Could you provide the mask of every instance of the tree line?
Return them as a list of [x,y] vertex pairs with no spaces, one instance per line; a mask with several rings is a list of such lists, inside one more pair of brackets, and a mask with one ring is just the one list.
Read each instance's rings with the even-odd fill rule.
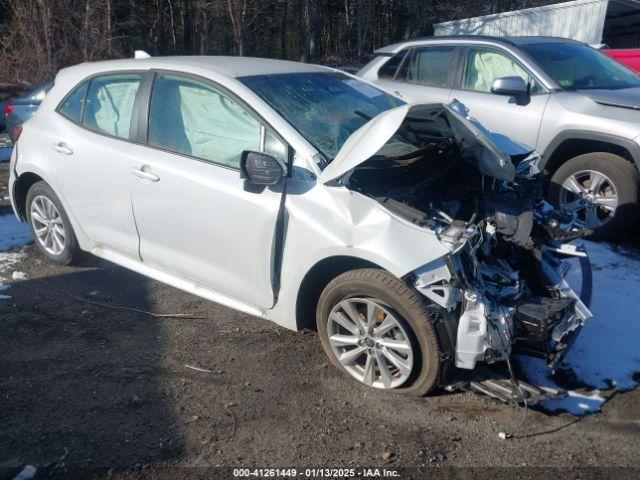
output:
[[32,86],[52,78],[60,68],[82,62],[132,56],[135,50],[142,49],[153,55],[233,55],[277,58],[337,65],[364,61],[374,49],[398,41],[433,34],[433,24],[438,22],[552,3],[546,0],[395,0],[0,0],[0,82],[5,85]]

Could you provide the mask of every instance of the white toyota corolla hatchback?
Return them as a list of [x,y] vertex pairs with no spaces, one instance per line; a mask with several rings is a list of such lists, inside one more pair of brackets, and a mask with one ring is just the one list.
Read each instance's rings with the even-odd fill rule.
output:
[[172,57],[87,63],[62,70],[35,117],[25,124],[11,160],[10,196],[17,217],[28,222],[39,250],[55,263],[70,264],[84,251],[192,293],[293,329],[317,328],[324,350],[336,366],[368,386],[419,395],[450,382],[456,374],[480,364],[507,361],[515,348],[540,356],[554,369],[589,317],[590,273],[586,252],[570,243],[583,234],[570,214],[553,211],[541,198],[543,175],[536,170],[536,155],[508,156],[449,105],[410,105],[364,81],[332,69],[284,61],[217,57]]

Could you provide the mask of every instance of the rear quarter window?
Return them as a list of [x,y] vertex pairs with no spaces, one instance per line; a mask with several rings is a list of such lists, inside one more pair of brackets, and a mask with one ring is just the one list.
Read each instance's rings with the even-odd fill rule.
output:
[[86,81],[75,88],[63,101],[58,108],[58,112],[73,122],[80,124],[81,122],[84,105],[89,81]]
[[378,77],[381,78],[393,79],[394,78],[399,67],[407,53],[407,50],[403,50],[392,57],[379,69],[378,73]]

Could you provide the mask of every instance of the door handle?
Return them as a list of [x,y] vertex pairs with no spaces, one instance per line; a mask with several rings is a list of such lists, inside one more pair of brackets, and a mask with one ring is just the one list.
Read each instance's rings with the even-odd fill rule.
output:
[[52,149],[57,152],[63,154],[67,155],[71,155],[73,154],[73,150],[67,146],[64,142],[60,142],[52,145]]
[[137,168],[132,168],[131,171],[132,174],[140,178],[151,181],[152,182],[156,182],[160,180],[160,178],[154,174]]

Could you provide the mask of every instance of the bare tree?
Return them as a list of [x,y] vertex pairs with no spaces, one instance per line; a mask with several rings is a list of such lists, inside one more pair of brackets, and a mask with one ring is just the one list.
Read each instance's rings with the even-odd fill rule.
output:
[[358,57],[363,57],[365,46],[368,40],[369,32],[371,24],[372,8],[372,0],[357,0],[357,42],[358,49],[357,51]]
[[250,54],[335,63],[357,61],[379,46],[408,38],[430,34],[434,22],[550,3],[554,0],[488,0],[484,3],[473,0],[0,0],[0,85],[33,85],[52,78],[59,69],[76,63],[131,55],[133,50],[142,48],[165,54],[187,53],[196,54],[214,53],[244,55]]
[[304,62],[310,62],[316,55],[316,44],[318,32],[319,22],[318,0],[303,0],[302,5],[303,42],[301,61]]
[[236,54],[243,57],[246,53],[246,31],[252,28],[257,16],[255,3],[250,0],[227,0],[228,4],[229,16],[231,23],[235,46]]

